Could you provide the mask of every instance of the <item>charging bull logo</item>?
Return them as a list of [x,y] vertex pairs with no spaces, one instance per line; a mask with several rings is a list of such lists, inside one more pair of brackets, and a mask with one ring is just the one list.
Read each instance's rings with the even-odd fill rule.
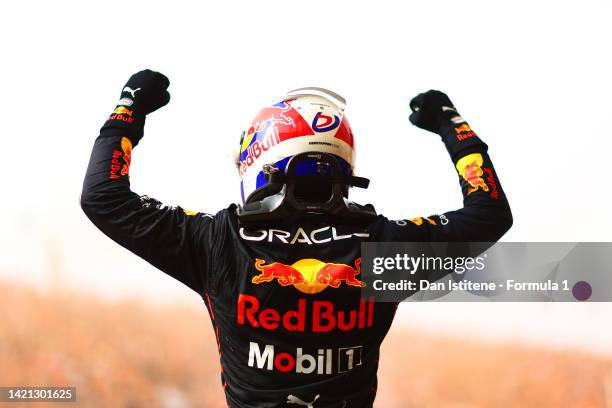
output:
[[240,171],[242,175],[268,151],[283,141],[291,138],[310,135],[313,133],[309,126],[296,110],[292,108],[290,101],[285,102],[281,102],[261,110],[253,121],[251,127],[244,134],[242,139],[239,157],[240,166]]
[[482,169],[483,161],[482,155],[478,153],[474,153],[463,157],[457,162],[456,167],[461,177],[471,186],[467,192],[468,195],[480,189],[486,192],[489,192],[489,187],[482,177],[484,173]]
[[270,107],[265,108],[261,111],[258,116],[265,117],[265,121],[269,122],[273,124],[281,124],[293,126],[295,125],[293,118],[288,115],[289,111],[291,110],[291,106],[285,102],[280,102]]
[[134,111],[130,110],[123,106],[118,106],[113,112],[114,114],[123,115],[132,116],[133,112]]
[[356,278],[360,273],[361,258],[355,259],[355,267],[346,264],[330,263],[326,263],[316,259],[303,259],[296,262],[291,265],[287,265],[276,262],[266,265],[264,260],[260,259],[255,259],[255,267],[260,273],[252,278],[252,283],[259,284],[276,280],[282,286],[293,286],[301,292],[308,294],[315,294],[322,291],[328,287],[339,288],[342,283],[355,287],[364,287],[365,283]]
[[466,123],[454,128],[454,129],[456,133],[456,136],[459,141],[462,141],[472,137],[476,137],[476,134],[470,127],[467,123]]
[[455,132],[458,134],[464,132],[470,132],[471,130],[470,126],[466,123],[460,126],[455,128]]
[[121,147],[124,154],[124,156],[123,154],[124,164],[121,170],[121,175],[123,176],[129,174],[129,170],[131,162],[132,143],[131,142],[128,138],[124,137],[123,137],[121,141]]
[[[288,115],[289,111],[291,110],[291,106],[285,102],[281,102],[272,106],[262,109],[258,114],[249,130],[246,133],[241,146],[241,153],[246,151],[251,144],[254,138],[257,139],[256,137],[258,133],[265,133],[272,125],[277,124],[291,126],[295,126],[294,119]],[[272,129],[276,129],[273,126]]]
[[112,154],[110,174],[110,178],[114,180],[119,180],[123,176],[129,175],[129,169],[131,162],[131,155],[133,146],[130,140],[126,137],[122,137],[120,145],[121,150],[115,149]]

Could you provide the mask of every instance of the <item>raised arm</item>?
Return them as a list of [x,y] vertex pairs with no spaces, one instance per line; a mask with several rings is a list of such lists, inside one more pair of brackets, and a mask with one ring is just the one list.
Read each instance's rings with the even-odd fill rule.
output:
[[202,238],[212,220],[210,216],[188,212],[178,207],[168,207],[147,196],[140,196],[130,190],[129,169],[132,157],[132,150],[142,138],[146,115],[167,104],[171,98],[167,90],[169,81],[163,74],[146,70],[133,75],[122,90],[118,104],[102,128],[99,136],[95,141],[84,182],[81,198],[81,207],[89,219],[105,234],[116,242],[201,294],[205,284],[204,274],[207,269],[206,249]]
[[497,241],[512,226],[512,215],[509,205],[487,151],[487,146],[476,134],[469,125],[459,114],[447,95],[441,92],[432,90],[418,95],[409,103],[412,110],[410,117],[411,124],[439,135],[446,147],[457,171],[464,199],[463,208],[440,215],[414,218],[410,220],[391,221],[386,228],[386,239],[404,241],[414,240],[492,242]]

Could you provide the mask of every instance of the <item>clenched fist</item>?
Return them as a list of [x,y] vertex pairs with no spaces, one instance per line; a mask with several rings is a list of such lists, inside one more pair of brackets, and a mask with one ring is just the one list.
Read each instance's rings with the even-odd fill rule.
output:
[[129,106],[133,108],[138,114],[146,115],[166,105],[170,99],[170,95],[167,89],[169,85],[169,81],[166,76],[158,72],[147,69],[134,74],[127,82],[122,90],[120,100],[118,105]]
[[410,101],[410,108],[413,111],[409,118],[410,122],[414,125],[420,128],[439,134],[445,128],[454,124],[460,123],[460,118],[453,121],[454,118],[459,116],[454,106],[447,95],[442,92],[435,90],[431,90],[424,93],[419,94]]
[[112,133],[127,133],[135,146],[142,137],[146,115],[166,105],[170,99],[170,95],[167,89],[169,85],[169,81],[167,77],[161,73],[146,69],[131,76],[130,78],[122,89],[119,101],[103,127],[102,130],[117,130]]

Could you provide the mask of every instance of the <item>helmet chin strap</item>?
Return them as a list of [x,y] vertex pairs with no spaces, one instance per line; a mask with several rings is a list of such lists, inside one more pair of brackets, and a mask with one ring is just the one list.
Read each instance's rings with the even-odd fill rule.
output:
[[[325,214],[337,222],[355,224],[369,224],[378,216],[372,206],[361,206],[351,202],[345,197],[349,186],[367,188],[370,180],[360,177],[343,175],[339,163],[333,155],[319,152],[309,152],[296,155],[289,161],[285,174],[273,171],[265,172],[269,182],[267,187],[274,193],[261,198],[261,193],[250,196],[245,207],[239,206],[237,210],[237,214],[241,224],[254,224],[269,223],[275,220],[285,220],[289,217],[301,214]],[[305,161],[315,161],[319,164],[324,163],[329,169],[332,175],[299,176],[295,174],[299,163]],[[299,194],[306,186],[327,188],[329,192],[324,199],[310,197]]]

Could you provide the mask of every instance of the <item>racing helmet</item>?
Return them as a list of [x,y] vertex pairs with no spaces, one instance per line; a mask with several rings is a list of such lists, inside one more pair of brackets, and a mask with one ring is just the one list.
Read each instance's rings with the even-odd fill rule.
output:
[[355,150],[353,133],[344,112],[347,101],[339,95],[323,88],[309,87],[289,91],[281,101],[260,111],[256,116],[247,130],[242,133],[236,163],[239,170],[242,206],[238,206],[238,215],[241,222],[258,221],[290,215],[296,212],[329,213],[339,217],[356,216],[369,218],[374,208],[358,206],[347,201],[349,186],[367,188],[369,180],[354,176]]

